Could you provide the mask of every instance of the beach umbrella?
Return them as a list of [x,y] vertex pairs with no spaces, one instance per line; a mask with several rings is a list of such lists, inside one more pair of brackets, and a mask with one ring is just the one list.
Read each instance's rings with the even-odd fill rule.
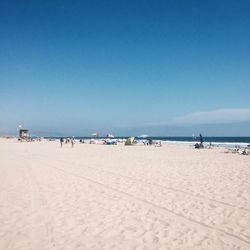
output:
[[114,138],[115,136],[111,134],[107,134],[107,137],[110,138]]
[[141,135],[137,137],[140,138],[145,138],[150,137],[148,135],[144,134]]

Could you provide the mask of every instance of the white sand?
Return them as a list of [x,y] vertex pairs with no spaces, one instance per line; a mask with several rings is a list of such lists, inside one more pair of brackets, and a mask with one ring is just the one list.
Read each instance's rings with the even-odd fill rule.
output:
[[250,249],[250,157],[223,153],[224,149],[212,149],[196,150],[186,146],[165,146],[158,148],[148,146],[111,146],[76,144],[73,150],[69,144],[60,149],[59,142],[45,142],[19,143],[15,140],[0,139],[0,250],[81,249],[116,249],[150,249]]

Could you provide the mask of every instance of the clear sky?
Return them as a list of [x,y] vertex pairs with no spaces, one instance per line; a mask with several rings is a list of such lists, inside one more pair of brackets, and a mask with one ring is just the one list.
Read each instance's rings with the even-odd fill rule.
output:
[[[220,0],[198,1],[176,0],[125,0],[89,0],[61,1],[52,0],[32,1],[2,0],[0,4],[0,133],[11,133],[16,131],[19,123],[37,133],[55,133],[85,135],[97,131],[103,132],[132,133],[134,128],[143,132],[148,130],[155,135],[172,135],[168,127],[179,127],[178,134],[183,135],[188,132],[183,128],[189,126],[195,131],[200,125],[204,125],[205,134],[213,134],[216,130],[208,130],[206,124],[225,124],[230,127],[228,135],[238,135],[239,123],[250,123],[250,0]],[[250,127],[245,126],[244,134],[250,136]]]

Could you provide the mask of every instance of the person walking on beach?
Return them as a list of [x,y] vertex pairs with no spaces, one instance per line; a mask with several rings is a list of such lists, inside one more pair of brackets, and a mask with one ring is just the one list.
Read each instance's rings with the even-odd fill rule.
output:
[[61,138],[60,139],[61,148],[62,148],[64,140],[65,139]]
[[72,147],[74,147],[75,141],[74,137],[72,138],[71,139],[71,143]]

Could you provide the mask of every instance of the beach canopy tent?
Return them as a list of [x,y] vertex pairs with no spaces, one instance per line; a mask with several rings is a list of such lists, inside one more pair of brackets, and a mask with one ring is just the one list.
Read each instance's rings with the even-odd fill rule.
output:
[[130,137],[126,140],[125,145],[133,145],[134,143],[135,137]]
[[19,132],[19,137],[22,139],[28,139],[30,137],[29,134],[29,130],[27,129],[20,129]]
[[92,133],[91,136],[99,137],[100,135],[97,131],[96,133]]
[[111,134],[107,134],[107,136],[105,137],[110,138],[114,138],[115,136]]
[[149,136],[145,134],[142,134],[137,137],[139,138],[147,138]]

